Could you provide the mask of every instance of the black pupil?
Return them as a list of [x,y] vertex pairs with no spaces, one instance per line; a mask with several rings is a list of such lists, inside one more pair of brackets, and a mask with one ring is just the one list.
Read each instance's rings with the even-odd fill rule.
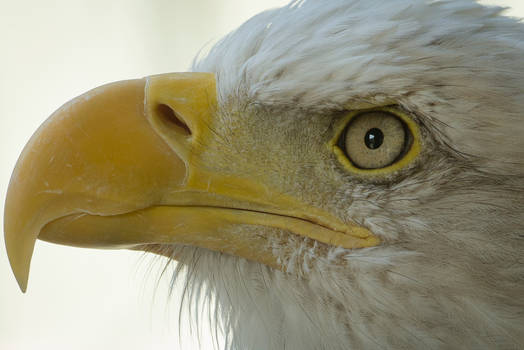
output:
[[383,133],[380,129],[376,128],[371,129],[366,132],[364,140],[366,145],[369,149],[376,149],[382,145],[384,137]]

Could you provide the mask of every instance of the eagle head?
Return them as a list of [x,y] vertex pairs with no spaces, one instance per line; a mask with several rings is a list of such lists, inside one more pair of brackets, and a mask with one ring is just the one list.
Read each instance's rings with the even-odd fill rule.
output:
[[26,289],[31,257],[36,239],[83,247],[144,250],[177,261],[173,281],[185,285],[183,299],[190,305],[210,304],[215,325],[223,331],[225,349],[512,349],[524,346],[524,73],[524,26],[520,21],[500,15],[501,8],[486,8],[471,0],[423,1],[304,0],[258,14],[215,45],[207,54],[196,60],[191,72],[165,74],[109,84],[90,91],[61,106],[36,132],[21,155],[12,176],[5,208],[5,239],[11,264],[22,290]]

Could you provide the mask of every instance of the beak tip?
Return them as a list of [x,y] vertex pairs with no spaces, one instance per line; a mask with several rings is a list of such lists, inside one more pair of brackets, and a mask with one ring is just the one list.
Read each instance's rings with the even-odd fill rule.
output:
[[29,261],[25,264],[16,264],[10,256],[11,267],[16,280],[22,292],[25,293],[27,289],[29,272]]
[[8,258],[14,275],[22,292],[25,293],[27,289],[31,258],[33,253],[34,245],[37,238],[32,238],[24,240],[16,240],[12,241],[8,235],[5,235],[7,252]]
[[13,259],[10,258],[11,263],[11,267],[16,280],[22,292],[25,293],[27,289],[29,270],[29,264],[27,264],[27,267],[18,265],[12,261]]
[[26,293],[27,287],[28,278],[24,279],[18,279],[17,277],[17,281],[19,286],[22,293]]

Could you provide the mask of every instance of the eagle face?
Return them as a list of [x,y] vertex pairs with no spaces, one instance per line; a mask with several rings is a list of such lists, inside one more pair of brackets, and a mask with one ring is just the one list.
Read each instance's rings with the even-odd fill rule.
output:
[[[32,225],[11,218],[27,203],[39,208],[44,204],[29,194],[17,195],[22,171],[32,159],[29,151],[24,151],[15,170],[6,205],[6,241],[14,271],[24,289],[35,238],[89,247],[129,248],[150,251],[179,261],[172,282],[184,284],[184,300],[192,307],[200,305],[203,295],[217,312],[212,314],[215,324],[226,334],[224,348],[241,349],[517,348],[524,345],[524,260],[524,140],[518,136],[524,132],[524,59],[524,28],[519,21],[500,16],[500,8],[486,8],[468,0],[427,2],[406,0],[377,2],[355,1],[297,1],[254,17],[217,44],[193,66],[194,73],[157,76],[100,88],[63,106],[34,137],[27,147],[63,162],[60,173],[72,170],[43,191],[38,180],[31,181],[31,193],[52,193],[54,200],[46,212],[31,208]],[[49,141],[64,131],[55,125],[67,125],[67,136],[79,125],[92,128],[107,124],[108,102],[138,100],[127,112],[137,115],[136,129],[118,135],[122,119],[99,140],[106,148],[94,152],[92,146],[73,146],[70,154]],[[89,159],[77,164],[81,149]],[[30,239],[17,233],[34,229]],[[132,144],[148,144],[148,153]],[[79,122],[70,115],[85,114]]]

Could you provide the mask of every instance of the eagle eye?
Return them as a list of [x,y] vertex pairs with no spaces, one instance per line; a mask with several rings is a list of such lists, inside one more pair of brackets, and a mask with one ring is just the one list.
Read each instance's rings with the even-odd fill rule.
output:
[[352,119],[347,126],[345,131],[340,139],[342,148],[349,159],[355,166],[361,169],[375,169],[384,167],[390,165],[403,155],[409,146],[410,141],[409,132],[402,121],[392,114],[380,111],[375,112],[370,112],[359,115]]
[[374,110],[350,112],[342,119],[334,140],[330,144],[339,161],[349,170],[361,174],[383,174],[398,170],[411,162],[419,152],[420,148],[419,131],[415,122],[406,115],[393,108],[382,108]]

